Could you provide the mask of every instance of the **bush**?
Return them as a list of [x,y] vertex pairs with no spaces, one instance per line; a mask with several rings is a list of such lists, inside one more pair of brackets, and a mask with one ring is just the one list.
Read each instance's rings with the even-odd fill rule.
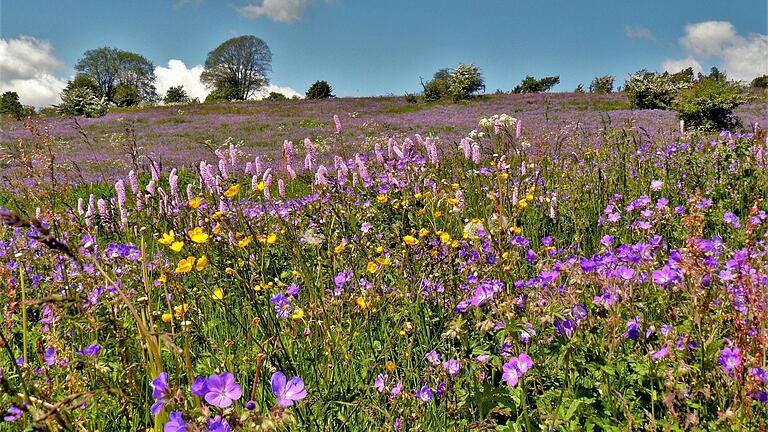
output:
[[99,85],[95,79],[89,75],[83,74],[77,74],[72,80],[68,81],[65,91],[75,88],[86,88],[92,91],[93,94],[98,98],[103,96]]
[[[630,77],[625,83],[625,91],[632,106],[639,109],[668,109],[679,91],[691,86],[691,82],[676,74],[672,75],[666,72],[660,74],[642,70],[630,76]],[[690,79],[692,80],[693,76],[691,71]]]
[[169,88],[163,100],[165,104],[180,103],[185,103],[189,102],[189,98],[187,93],[181,85],[179,86],[173,86]]
[[332,87],[325,81],[317,81],[306,91],[306,99],[326,99],[334,96],[332,93]]
[[115,90],[113,100],[115,104],[119,107],[129,107],[138,105],[142,100],[142,98],[139,90],[136,86],[127,84],[123,84],[118,86]]
[[739,85],[725,81],[721,81],[717,78],[703,77],[689,89],[681,91],[672,104],[672,108],[677,111],[680,119],[685,121],[688,127],[703,130],[722,130],[731,129],[740,125],[740,121],[733,115],[733,111],[740,105],[747,101]]
[[410,93],[406,93],[404,96],[405,99],[407,103],[413,104],[418,103],[418,97],[414,94]]
[[553,76],[536,79],[531,76],[527,76],[521,81],[522,82],[511,91],[514,93],[535,93],[546,92],[556,85],[560,82],[559,76]]
[[60,114],[64,115],[94,117],[103,116],[107,111],[107,103],[105,99],[96,97],[90,89],[83,87],[73,87],[75,88],[65,89],[61,95],[62,103],[55,107]]
[[277,101],[287,100],[287,98],[284,94],[277,92],[270,92],[269,95],[264,98],[264,100]]
[[764,75],[757,77],[751,81],[751,87],[755,88],[764,89],[768,88],[768,75]]
[[16,92],[8,91],[0,95],[0,114],[8,114],[17,120],[19,120],[28,114],[28,110],[20,103],[18,94]]
[[585,93],[585,91],[583,85],[580,83],[579,83],[574,90],[574,93]]
[[599,77],[596,77],[590,84],[589,88],[590,92],[595,93],[612,93],[614,84],[614,77],[610,74]]
[[425,84],[421,82],[424,89],[424,97],[425,101],[432,101],[449,98],[456,102],[470,98],[476,93],[485,88],[482,74],[477,66],[470,64],[461,64],[452,70],[445,68],[438,71],[434,74],[433,79]]

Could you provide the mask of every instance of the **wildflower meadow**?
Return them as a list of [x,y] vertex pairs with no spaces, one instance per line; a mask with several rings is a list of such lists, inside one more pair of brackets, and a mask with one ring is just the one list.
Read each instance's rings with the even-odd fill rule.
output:
[[759,123],[717,133],[698,132],[656,110],[623,122],[599,115],[587,126],[567,122],[525,121],[531,110],[474,113],[481,101],[445,109],[473,112],[469,122],[452,121],[449,133],[419,130],[418,123],[359,137],[347,127],[369,128],[346,111],[327,112],[343,102],[327,102],[308,138],[301,129],[278,129],[286,137],[254,152],[234,139],[209,141],[210,153],[191,163],[181,150],[162,161],[142,149],[141,124],[131,124],[120,147],[135,156],[120,167],[89,174],[63,162],[75,141],[93,139],[86,128],[59,134],[42,118],[24,119],[25,137],[6,149],[14,156],[3,167],[5,186],[0,194],[0,291],[3,321],[0,330],[0,430],[95,431],[512,431],[767,430],[768,418],[768,135]]

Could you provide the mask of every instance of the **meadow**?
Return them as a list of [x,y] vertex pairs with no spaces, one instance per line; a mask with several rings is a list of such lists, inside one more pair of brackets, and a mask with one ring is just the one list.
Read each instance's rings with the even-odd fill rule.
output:
[[489,95],[466,103],[407,104],[401,97],[170,106],[114,112],[97,119],[34,118],[23,123],[2,120],[0,265],[3,324],[0,330],[0,430],[153,431],[518,431],[765,430],[768,425],[768,139],[766,101],[741,107],[742,130],[707,133],[686,129],[670,111],[632,110],[622,94]]

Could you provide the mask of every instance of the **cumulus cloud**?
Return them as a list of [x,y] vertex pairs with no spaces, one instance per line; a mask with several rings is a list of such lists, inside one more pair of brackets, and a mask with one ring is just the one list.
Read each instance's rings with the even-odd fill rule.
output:
[[[182,60],[173,59],[168,62],[167,67],[159,66],[155,67],[156,81],[156,87],[160,96],[164,96],[168,89],[173,86],[182,85],[190,98],[197,98],[202,101],[211,91],[201,82],[200,77],[204,69],[204,65],[198,65],[188,68]],[[268,85],[255,94],[255,99],[259,99],[266,96],[271,92],[279,92],[290,98],[294,96],[303,96],[295,90],[289,87],[283,87],[275,85]]]
[[768,35],[756,33],[740,36],[732,23],[725,21],[708,21],[686,25],[684,36],[680,38],[679,44],[687,52],[687,58],[680,60],[669,59],[663,63],[663,69],[668,70],[683,64],[701,69],[701,62],[709,60],[719,68],[725,71],[730,78],[747,82],[757,76],[768,74]]
[[168,89],[173,86],[183,86],[190,98],[197,98],[203,101],[210,91],[206,87],[200,80],[200,76],[205,68],[201,64],[188,69],[183,61],[175,59],[171,59],[168,63],[167,67],[159,66],[155,67],[156,80],[155,84],[159,95],[164,96]]
[[39,107],[58,103],[60,91],[66,86],[66,80],[56,77],[55,73],[63,69],[64,65],[54,54],[52,45],[47,41],[27,36],[22,36],[15,39],[0,39],[0,91],[14,91],[19,94],[20,99],[23,104]]
[[276,21],[287,23],[298,21],[301,17],[302,10],[311,0],[261,0],[261,5],[252,3],[237,9],[239,14],[244,17],[252,19],[264,16]]
[[631,39],[638,39],[655,40],[654,36],[650,30],[644,27],[640,26],[625,25],[624,30],[626,36]]

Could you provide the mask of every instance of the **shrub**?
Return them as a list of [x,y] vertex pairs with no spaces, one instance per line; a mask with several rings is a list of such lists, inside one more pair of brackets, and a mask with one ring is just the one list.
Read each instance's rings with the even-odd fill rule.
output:
[[407,103],[413,104],[418,103],[418,97],[414,94],[410,93],[406,93],[404,96],[405,99]]
[[334,96],[332,93],[332,88],[327,82],[323,80],[324,81],[317,81],[307,90],[306,95],[307,99],[326,99]]
[[721,81],[717,78],[703,77],[689,89],[681,91],[672,104],[672,108],[677,111],[680,119],[684,121],[689,127],[704,130],[722,130],[729,129],[739,126],[740,122],[732,113],[738,106],[747,101],[738,84],[725,81]]
[[138,105],[142,100],[142,98],[139,90],[136,86],[128,84],[123,84],[115,88],[113,100],[118,107],[128,107]]
[[691,83],[685,79],[665,72],[660,74],[642,70],[630,76],[630,77],[625,83],[625,92],[634,108],[643,109],[668,109],[671,105],[675,97],[680,90],[690,87]]
[[277,101],[287,100],[287,98],[284,94],[277,92],[270,92],[264,99],[264,100]]
[[0,95],[0,114],[9,114],[17,120],[19,120],[27,114],[28,110],[20,103],[18,94],[16,92],[8,91]]
[[754,88],[764,89],[768,88],[768,75],[764,75],[757,77],[752,80],[750,85]]
[[612,93],[614,88],[614,76],[610,75],[606,75],[594,78],[589,87],[590,92],[595,93]]
[[61,96],[63,102],[55,107],[60,114],[64,115],[94,117],[103,116],[107,111],[107,103],[105,99],[96,97],[90,89],[83,87],[75,87],[70,89],[65,89]]
[[189,102],[189,98],[187,93],[184,89],[180,84],[179,86],[173,86],[169,88],[163,100],[165,104],[178,103],[185,103]]
[[585,93],[585,91],[583,85],[580,83],[579,83],[574,90],[574,93]]
[[482,74],[477,66],[470,64],[461,64],[452,70],[445,68],[438,71],[434,74],[433,79],[425,84],[421,82],[424,89],[424,99],[427,101],[432,101],[449,98],[456,102],[470,98],[476,93],[485,88]]
[[559,76],[554,76],[544,77],[540,79],[536,79],[531,76],[527,76],[521,81],[522,82],[511,91],[514,93],[534,93],[547,92],[561,81]]

